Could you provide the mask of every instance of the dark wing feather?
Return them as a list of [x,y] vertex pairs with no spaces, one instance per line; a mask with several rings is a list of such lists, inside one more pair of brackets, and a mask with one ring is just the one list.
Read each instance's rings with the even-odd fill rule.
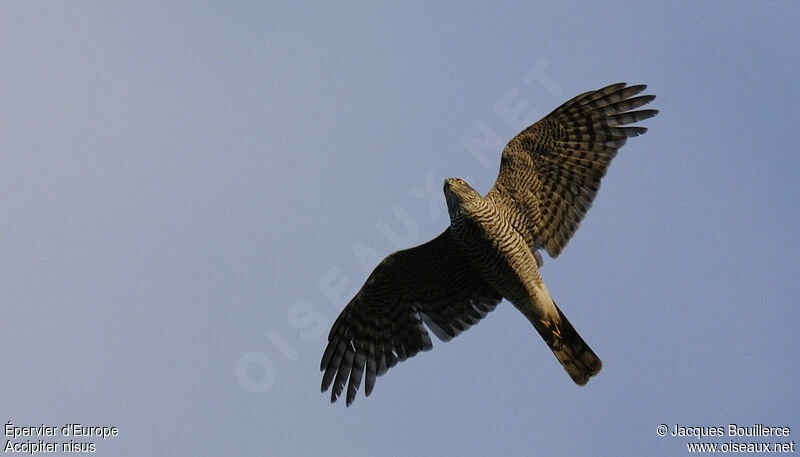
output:
[[422,245],[391,254],[376,267],[363,286],[338,317],[330,332],[320,368],[323,372],[322,392],[332,386],[331,401],[335,401],[342,393],[347,382],[346,404],[352,403],[362,380],[365,379],[365,394],[369,396],[377,378],[398,362],[432,348],[432,342],[423,322],[443,341],[450,339],[480,320],[500,302],[501,296],[481,278],[453,241],[449,229],[436,238]]
[[589,209],[612,160],[628,138],[646,133],[647,128],[623,126],[655,116],[659,111],[651,109],[632,111],[652,101],[655,95],[635,96],[647,87],[640,85],[626,87],[626,83],[617,83],[598,90],[580,94],[563,104],[541,120],[530,126],[513,138],[504,149],[498,178],[487,196],[500,206],[513,213],[510,218],[517,229],[526,236],[532,249],[544,248],[552,257],[557,257],[573,235]]

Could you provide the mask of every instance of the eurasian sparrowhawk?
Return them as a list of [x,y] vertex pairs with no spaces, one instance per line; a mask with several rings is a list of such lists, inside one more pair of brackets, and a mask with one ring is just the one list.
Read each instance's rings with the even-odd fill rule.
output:
[[636,96],[647,86],[619,83],[578,95],[514,137],[503,149],[499,175],[493,187],[484,198],[461,179],[445,179],[444,190],[451,225],[438,237],[422,245],[390,254],[378,265],[333,324],[321,362],[323,392],[332,385],[331,402],[337,400],[347,382],[347,406],[353,401],[363,377],[367,397],[372,391],[377,378],[398,362],[433,347],[426,327],[445,342],[477,322],[505,298],[524,314],[537,330],[575,383],[582,385],[601,370],[602,363],[576,331],[550,296],[539,272],[542,260],[538,250],[543,249],[555,259],[571,238],[590,207],[612,159],[628,137],[644,134],[647,128],[624,126],[657,115],[654,109],[635,110],[656,98],[652,95]]

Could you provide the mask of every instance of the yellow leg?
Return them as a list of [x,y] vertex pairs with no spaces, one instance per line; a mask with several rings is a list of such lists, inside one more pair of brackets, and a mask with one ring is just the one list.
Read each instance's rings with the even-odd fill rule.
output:
[[556,322],[550,319],[545,320],[543,319],[539,321],[554,335],[558,338],[560,339],[561,337],[561,333],[559,328]]

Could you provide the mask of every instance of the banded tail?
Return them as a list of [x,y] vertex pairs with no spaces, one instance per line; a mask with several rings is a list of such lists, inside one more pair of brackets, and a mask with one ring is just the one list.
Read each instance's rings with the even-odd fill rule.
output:
[[559,316],[559,320],[541,321],[533,321],[535,327],[574,382],[579,385],[587,384],[589,378],[597,374],[602,369],[602,362],[580,336],[559,308],[555,306]]

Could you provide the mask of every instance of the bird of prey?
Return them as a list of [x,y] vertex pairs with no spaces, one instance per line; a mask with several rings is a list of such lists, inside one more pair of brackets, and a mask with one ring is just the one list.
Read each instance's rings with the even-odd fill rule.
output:
[[646,127],[625,126],[657,115],[657,109],[637,109],[656,98],[652,95],[639,95],[647,86],[619,83],[575,96],[512,138],[503,150],[498,178],[486,196],[482,196],[460,178],[445,179],[444,192],[451,224],[440,235],[427,243],[391,254],[378,265],[333,324],[321,362],[323,392],[332,386],[331,403],[338,399],[347,383],[346,405],[352,404],[363,377],[366,397],[372,392],[376,379],[399,361],[433,348],[428,328],[443,342],[451,339],[490,313],[504,297],[530,321],[575,383],[583,386],[603,365],[552,299],[540,275],[541,248],[554,258],[561,253],[590,207],[612,159],[628,138],[646,133]]

